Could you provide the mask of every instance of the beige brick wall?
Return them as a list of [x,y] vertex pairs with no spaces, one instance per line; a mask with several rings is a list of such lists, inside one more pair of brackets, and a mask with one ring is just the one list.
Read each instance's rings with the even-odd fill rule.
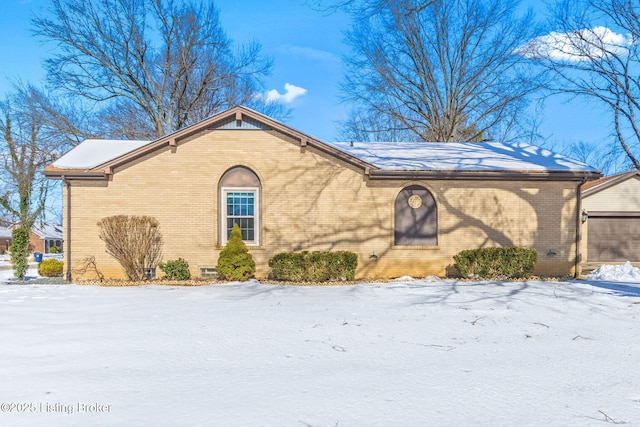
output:
[[[151,215],[159,220],[164,238],[164,260],[182,257],[189,262],[194,276],[198,276],[200,267],[215,266],[220,251],[218,231],[218,180],[230,167],[241,165],[251,168],[261,180],[261,245],[249,248],[258,266],[257,277],[266,277],[269,272],[267,260],[278,252],[308,250],[351,250],[359,255],[358,277],[382,277],[444,275],[453,263],[452,256],[461,250],[480,247],[513,245],[536,248],[539,258],[537,273],[548,275],[573,274],[575,251],[575,182],[478,181],[429,180],[425,181],[369,181],[360,170],[308,147],[303,149],[275,132],[235,130],[218,130],[194,136],[190,141],[181,141],[176,150],[168,147],[116,170],[110,182],[71,181],[71,235],[64,237],[72,242],[71,258],[75,278],[83,275],[76,269],[84,258],[94,257],[99,270],[107,277],[122,277],[121,267],[104,250],[104,244],[98,237],[97,221],[103,217],[120,214]],[[393,247],[394,200],[402,188],[413,184],[423,185],[432,192],[438,206],[438,245],[434,247]]]

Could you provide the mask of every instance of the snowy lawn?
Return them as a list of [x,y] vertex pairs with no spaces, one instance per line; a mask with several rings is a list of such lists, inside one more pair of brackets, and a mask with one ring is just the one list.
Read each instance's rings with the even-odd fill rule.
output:
[[0,284],[0,426],[90,425],[139,426],[428,426],[571,426],[640,425],[640,284],[602,281],[505,283],[407,279],[393,283],[324,287],[273,286],[254,282],[198,287],[152,286],[121,288],[66,285],[26,285]]

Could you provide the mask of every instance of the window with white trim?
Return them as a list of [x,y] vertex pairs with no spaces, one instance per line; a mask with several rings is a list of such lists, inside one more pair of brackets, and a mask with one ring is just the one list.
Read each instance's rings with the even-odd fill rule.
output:
[[243,241],[247,244],[258,245],[258,220],[257,209],[259,198],[258,188],[223,188],[222,190],[224,219],[223,220],[224,230],[223,243],[227,242],[234,224],[238,224],[242,234]]
[[228,170],[222,177],[219,184],[220,192],[219,226],[220,244],[225,245],[229,237],[234,224],[238,224],[241,230],[243,241],[250,246],[256,246],[260,244],[260,180],[252,170],[242,166],[238,166]]

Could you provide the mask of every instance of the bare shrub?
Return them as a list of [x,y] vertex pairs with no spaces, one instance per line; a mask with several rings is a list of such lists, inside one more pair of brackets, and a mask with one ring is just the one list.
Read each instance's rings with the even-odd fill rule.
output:
[[159,223],[155,218],[148,216],[137,216],[117,215],[101,219],[97,224],[100,230],[99,236],[106,244],[106,252],[116,258],[123,268],[129,280],[141,280],[145,268],[155,268],[160,260],[163,242],[159,227]]
[[79,261],[80,266],[73,269],[74,274],[78,274],[84,276],[90,275],[96,278],[101,282],[105,280],[104,276],[98,268],[94,255],[83,259]]

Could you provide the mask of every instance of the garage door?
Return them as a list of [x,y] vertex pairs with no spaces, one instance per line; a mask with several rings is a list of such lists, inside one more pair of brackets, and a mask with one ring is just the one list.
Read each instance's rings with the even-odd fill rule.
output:
[[600,217],[590,215],[587,222],[588,226],[588,250],[587,257],[589,262],[606,261],[624,261],[628,260],[634,262],[640,261],[640,216],[636,216],[616,217],[612,216]]

